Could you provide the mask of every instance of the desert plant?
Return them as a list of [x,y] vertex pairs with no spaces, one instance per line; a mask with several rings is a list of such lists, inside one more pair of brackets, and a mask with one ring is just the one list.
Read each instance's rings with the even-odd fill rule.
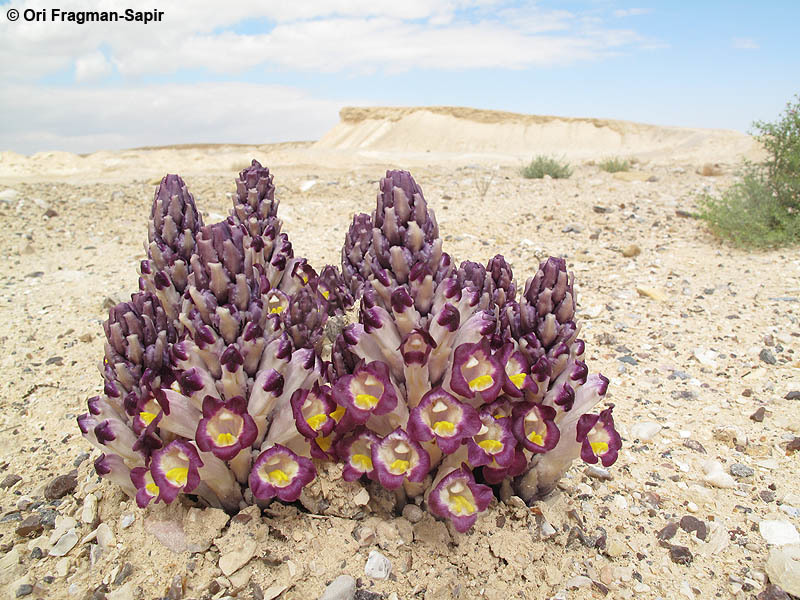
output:
[[762,163],[744,163],[742,179],[718,197],[707,195],[701,198],[701,208],[700,217],[706,221],[714,234],[742,247],[767,248],[800,243],[800,95],[793,102],[789,102],[784,112],[776,123],[757,121],[752,125],[759,131],[755,136],[767,152],[767,159]]
[[611,173],[630,170],[630,161],[616,157],[612,157],[603,160],[598,165],[601,170]]
[[569,163],[560,161],[555,158],[542,155],[538,155],[526,166],[521,169],[521,173],[523,177],[531,179],[540,179],[547,175],[555,179],[560,179],[569,178],[572,173]]

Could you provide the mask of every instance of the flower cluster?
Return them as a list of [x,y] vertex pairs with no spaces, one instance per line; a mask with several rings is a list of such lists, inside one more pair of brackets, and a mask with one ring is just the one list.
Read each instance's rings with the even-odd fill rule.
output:
[[[467,531],[502,486],[531,503],[551,491],[575,458],[610,466],[622,445],[609,407],[597,414],[590,412],[606,393],[608,379],[588,373],[576,320],[573,281],[562,258],[545,260],[520,295],[510,267],[500,254],[484,265],[467,261],[458,266],[443,250],[436,220],[415,180],[405,171],[391,171],[382,179],[374,213],[355,215],[343,246],[341,270],[327,265],[318,273],[294,252],[277,216],[278,205],[270,172],[255,161],[240,174],[230,216],[220,224],[204,225],[191,195],[178,175],[166,175],[156,193],[150,220],[147,259],[141,263],[140,293],[112,309],[107,322],[103,394],[90,399],[78,423],[85,437],[103,452],[95,463],[97,473],[118,483],[142,508],[153,502],[171,502],[181,493],[193,494],[210,505],[233,511],[247,504],[278,499],[291,503],[315,477],[318,461],[339,461],[345,481],[370,480],[424,503],[432,514],[451,520],[457,531]],[[358,320],[342,329],[331,348],[323,348],[328,316],[342,317],[358,300]]]

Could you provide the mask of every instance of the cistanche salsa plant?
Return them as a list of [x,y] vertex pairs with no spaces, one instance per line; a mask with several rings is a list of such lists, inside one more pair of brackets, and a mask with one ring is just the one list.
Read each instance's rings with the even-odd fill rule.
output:
[[[148,231],[147,258],[140,265],[140,292],[111,309],[107,323],[102,395],[92,397],[78,423],[85,438],[102,451],[95,463],[97,473],[115,482],[142,507],[190,494],[203,503],[233,512],[249,504],[297,500],[322,461],[339,461],[345,481],[371,480],[420,504],[464,533],[503,488],[530,503],[550,493],[575,459],[610,466],[622,445],[609,408],[591,413],[606,393],[608,380],[600,374],[589,374],[575,316],[576,302],[572,278],[563,259],[549,257],[523,286],[519,285],[501,254],[484,265],[466,260],[459,265],[443,250],[437,222],[413,177],[405,171],[390,171],[382,178],[374,212],[354,216],[342,249],[341,269],[328,265],[318,273],[295,252],[279,221],[273,176],[255,160],[238,178],[231,216],[219,223],[205,226],[190,193],[178,175],[166,175],[155,195]],[[342,319],[357,302],[357,321],[345,326],[330,344],[325,337],[328,318]]]

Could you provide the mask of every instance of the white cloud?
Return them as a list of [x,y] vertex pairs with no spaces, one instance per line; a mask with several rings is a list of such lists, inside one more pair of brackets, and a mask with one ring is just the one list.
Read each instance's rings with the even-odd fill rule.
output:
[[[563,10],[543,10],[532,4],[514,8],[496,0],[411,0],[401,3],[391,0],[280,1],[272,2],[245,0],[221,7],[217,2],[161,2],[162,22],[145,25],[132,23],[33,23],[0,21],[0,76],[7,80],[27,81],[76,65],[76,79],[83,81],[111,73],[110,66],[101,62],[97,50],[102,46],[109,60],[123,76],[134,77],[171,73],[184,69],[198,69],[221,73],[236,73],[258,66],[315,71],[361,73],[382,70],[389,72],[411,69],[521,68],[558,65],[598,58],[644,40],[630,30],[611,29]],[[71,0],[62,10],[108,10],[118,5],[110,0]],[[258,33],[236,34],[229,29],[249,21],[270,23],[273,28]],[[32,0],[18,9],[34,8]]]
[[187,143],[250,143],[257,144],[288,140],[317,139],[338,121],[338,111],[342,103],[315,98],[301,91],[287,87],[241,83],[204,83],[200,84],[170,84],[131,87],[73,88],[53,87],[43,88],[19,84],[0,89],[0,109],[4,122],[0,138],[0,148],[29,153],[46,149],[85,152],[141,146]]
[[652,8],[631,8],[629,9],[621,9],[613,11],[613,15],[618,18],[621,18],[633,16],[638,16],[648,14],[652,12]]
[[733,43],[733,47],[737,49],[746,49],[750,50],[755,49],[759,49],[759,45],[754,39],[750,38],[734,38]]
[[96,51],[77,59],[75,66],[75,79],[80,82],[97,80],[111,74],[113,68],[102,52]]

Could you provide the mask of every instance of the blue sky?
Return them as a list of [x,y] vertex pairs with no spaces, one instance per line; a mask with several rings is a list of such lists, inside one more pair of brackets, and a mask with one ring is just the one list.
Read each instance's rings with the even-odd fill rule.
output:
[[[200,142],[258,143],[317,138],[336,123],[338,110],[345,105],[456,105],[538,114],[626,119],[656,124],[748,130],[753,119],[775,119],[787,101],[800,91],[800,44],[796,30],[800,17],[799,2],[623,2],[600,0],[577,2],[505,2],[501,0],[408,0],[404,2],[373,0],[240,1],[220,9],[220,3],[172,1],[158,3],[165,14],[160,23],[69,23],[8,21],[7,10],[42,9],[38,1],[1,2],[0,19],[0,149],[29,153],[46,150],[90,151],[149,145]],[[124,10],[126,3],[112,0],[73,0],[59,3],[63,11]]]

